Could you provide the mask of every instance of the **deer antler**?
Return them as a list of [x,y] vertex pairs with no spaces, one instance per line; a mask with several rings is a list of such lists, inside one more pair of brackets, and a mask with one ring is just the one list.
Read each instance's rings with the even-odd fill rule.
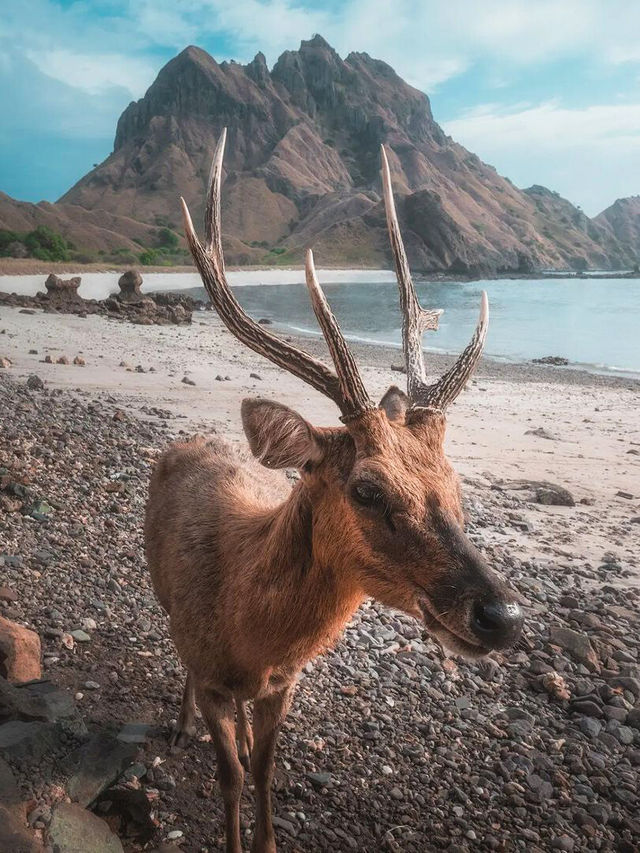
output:
[[387,223],[400,295],[400,303],[403,316],[403,347],[407,372],[408,393],[412,403],[412,408],[431,408],[443,410],[460,394],[479,359],[484,345],[488,324],[488,299],[485,290],[482,295],[479,321],[471,341],[452,367],[438,380],[432,384],[427,383],[422,346],[422,334],[428,330],[436,330],[442,310],[424,310],[419,304],[412,279],[400,230],[393,196],[389,166],[384,146],[381,146],[382,170],[382,181]]
[[306,279],[314,310],[330,351],[336,370],[335,374],[321,362],[302,350],[274,336],[249,317],[237,301],[227,282],[222,248],[220,203],[222,166],[226,135],[226,127],[220,136],[214,156],[209,179],[209,189],[205,214],[205,246],[197,238],[186,202],[181,198],[187,242],[206,290],[217,312],[231,333],[248,347],[304,381],[335,402],[341,411],[343,420],[348,420],[373,407],[362,382],[354,359],[317,281],[311,252],[307,252]]

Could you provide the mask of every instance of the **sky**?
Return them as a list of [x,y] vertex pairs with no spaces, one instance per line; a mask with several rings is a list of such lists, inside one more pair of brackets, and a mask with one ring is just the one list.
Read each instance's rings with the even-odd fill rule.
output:
[[300,42],[319,32],[343,57],[355,49],[390,63],[403,78],[430,96],[434,117],[451,136],[521,187],[544,184],[594,216],[617,198],[640,193],[640,0],[324,0],[24,0],[4,3],[0,23],[0,190],[22,200],[55,200],[112,150],[117,118],[130,101],[142,97],[162,66],[188,44],[198,44],[219,60],[249,61],[261,49],[271,67],[282,51],[297,48]]

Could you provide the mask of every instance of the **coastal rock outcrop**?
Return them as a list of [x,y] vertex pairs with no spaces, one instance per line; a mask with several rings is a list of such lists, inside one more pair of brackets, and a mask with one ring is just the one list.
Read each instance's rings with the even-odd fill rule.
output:
[[169,293],[145,294],[141,293],[142,277],[138,271],[130,269],[119,278],[120,291],[104,300],[83,299],[77,292],[82,280],[78,276],[65,281],[52,274],[45,281],[47,293],[39,292],[34,296],[0,293],[0,305],[7,305],[27,309],[39,308],[50,311],[82,315],[99,314],[128,321],[140,325],[182,325],[191,323],[193,311],[206,306],[186,295]]
[[54,274],[50,274],[45,281],[46,292],[50,306],[63,308],[69,305],[78,305],[82,304],[82,298],[78,292],[81,281],[81,277],[73,277],[66,280],[62,279]]

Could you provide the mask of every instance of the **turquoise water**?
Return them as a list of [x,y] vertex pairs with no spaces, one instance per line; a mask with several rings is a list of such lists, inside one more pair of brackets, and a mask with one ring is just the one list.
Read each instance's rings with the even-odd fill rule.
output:
[[[579,279],[478,281],[469,283],[445,282],[416,282],[422,306],[444,308],[439,330],[425,335],[426,348],[447,352],[457,352],[467,344],[476,322],[481,290],[487,290],[490,304],[490,321],[486,349],[487,355],[512,361],[524,361],[548,355],[564,356],[574,365],[593,370],[620,373],[640,374],[640,279]],[[401,324],[396,284],[383,282],[363,283],[325,284],[324,289],[344,331],[350,339],[397,345],[401,342]],[[301,332],[315,334],[319,331],[303,284],[283,284],[275,286],[245,286],[233,288],[239,300],[251,316],[269,318],[279,325]],[[196,291],[204,299],[204,291]]]

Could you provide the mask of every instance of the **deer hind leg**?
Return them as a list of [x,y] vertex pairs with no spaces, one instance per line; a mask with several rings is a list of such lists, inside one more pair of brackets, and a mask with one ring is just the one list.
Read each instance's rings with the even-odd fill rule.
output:
[[235,709],[232,694],[222,694],[209,688],[198,689],[198,704],[209,729],[215,749],[217,761],[217,774],[225,806],[226,828],[226,853],[242,853],[240,831],[239,809],[244,780],[244,771],[240,763],[235,738]]
[[254,701],[253,728],[255,741],[251,761],[256,793],[256,821],[252,853],[276,853],[275,837],[272,824],[271,789],[273,778],[276,740],[291,703],[294,684],[289,684],[281,691]]
[[236,738],[238,746],[238,756],[246,772],[250,770],[250,761],[253,744],[253,734],[251,725],[247,719],[246,708],[246,703],[241,700],[236,698],[237,719],[236,730]]
[[195,694],[193,678],[188,671],[183,694],[181,709],[176,725],[170,736],[169,741],[170,745],[184,748],[195,734],[196,730],[195,716],[196,712]]

